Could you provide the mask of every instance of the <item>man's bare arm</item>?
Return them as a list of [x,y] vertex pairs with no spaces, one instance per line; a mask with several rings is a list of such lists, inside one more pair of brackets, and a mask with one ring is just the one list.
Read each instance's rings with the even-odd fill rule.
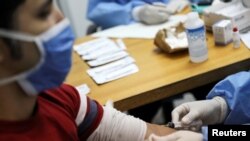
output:
[[145,139],[149,139],[147,138],[152,134],[154,134],[160,136],[165,136],[172,133],[176,131],[176,130],[173,129],[168,127],[154,124],[147,123],[147,129],[145,137]]
[[147,123],[139,119],[132,116],[127,115],[116,110],[111,107],[104,107],[104,112],[103,117],[98,127],[97,128],[88,139],[90,141],[106,141],[113,140],[126,141],[130,140],[137,141],[142,141],[147,140],[150,135],[153,134],[160,136],[165,136],[174,132],[174,130],[170,128],[164,126]]

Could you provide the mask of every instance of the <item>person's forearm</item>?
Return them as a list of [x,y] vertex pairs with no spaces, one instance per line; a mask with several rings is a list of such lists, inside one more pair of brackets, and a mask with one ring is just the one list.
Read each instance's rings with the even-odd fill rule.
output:
[[174,131],[174,129],[159,125],[158,125],[147,123],[147,129],[145,137],[145,140],[149,138],[148,137],[152,134],[154,134],[160,136],[165,136],[172,133],[176,131],[175,129]]
[[[89,10],[88,15],[88,19],[89,19],[96,24],[104,29],[120,25],[125,25],[130,24],[132,19],[132,15],[130,14],[132,9],[132,4],[126,5],[126,6],[118,4],[119,3],[109,2],[104,2],[106,3],[101,3],[95,6],[93,9]],[[112,7],[114,8],[109,8]]]
[[170,134],[170,133],[174,132],[174,130],[163,126],[151,124],[145,122],[139,119],[132,116],[127,115],[118,111],[117,110],[110,107],[104,107],[104,112],[102,120],[100,123],[98,127],[91,135],[88,139],[90,141],[107,141],[111,140],[128,141],[128,140],[139,141],[147,140],[148,138],[151,134],[155,134],[159,136],[166,135]]

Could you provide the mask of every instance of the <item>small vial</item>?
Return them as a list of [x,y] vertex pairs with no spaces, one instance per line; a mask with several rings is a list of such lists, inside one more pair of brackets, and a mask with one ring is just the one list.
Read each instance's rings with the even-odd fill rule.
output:
[[234,27],[233,30],[233,47],[235,48],[239,48],[241,43],[240,39],[240,35],[237,27]]

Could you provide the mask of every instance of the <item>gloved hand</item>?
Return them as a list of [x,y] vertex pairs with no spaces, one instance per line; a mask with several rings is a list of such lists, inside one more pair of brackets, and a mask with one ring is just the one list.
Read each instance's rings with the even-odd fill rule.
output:
[[170,15],[167,10],[166,7],[161,6],[157,6],[145,4],[145,5],[134,8],[133,13],[133,17],[137,20],[143,23],[151,25],[153,24],[157,24],[162,23],[167,21]]
[[199,123],[201,124],[197,126],[200,127],[204,124],[206,125],[211,124],[221,123],[224,120],[228,113],[228,107],[226,102],[223,98],[219,97],[215,97],[214,99],[208,100],[197,101],[193,102],[185,103],[179,106],[172,111],[172,121],[175,122],[181,122],[181,124],[189,126],[190,125],[192,125],[192,123]]
[[189,131],[181,130],[179,131],[178,131],[166,136],[160,136],[162,137],[158,136],[154,135],[155,134],[150,135],[148,141],[202,141],[203,139],[203,135],[200,133]]

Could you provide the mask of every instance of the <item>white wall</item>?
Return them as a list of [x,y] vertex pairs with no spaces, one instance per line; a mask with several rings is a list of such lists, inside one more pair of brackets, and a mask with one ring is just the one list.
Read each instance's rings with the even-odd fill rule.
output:
[[88,19],[87,21],[86,15],[88,0],[58,0],[59,4],[59,8],[60,6],[62,10],[65,15],[65,16],[69,18],[73,26],[74,30],[75,33],[77,37],[81,37],[85,35],[86,35],[87,28],[91,23]]

